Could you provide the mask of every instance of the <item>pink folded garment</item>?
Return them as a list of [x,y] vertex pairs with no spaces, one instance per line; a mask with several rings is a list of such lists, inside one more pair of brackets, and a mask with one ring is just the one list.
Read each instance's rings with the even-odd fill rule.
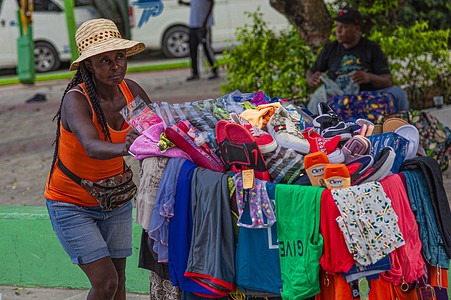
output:
[[164,131],[164,126],[162,122],[160,122],[150,127],[143,132],[132,144],[129,150],[136,156],[133,157],[137,160],[141,160],[147,157],[162,156],[170,157],[175,158],[183,158],[192,161],[191,157],[187,153],[180,149],[176,147],[167,149],[163,154],[157,144],[160,140],[160,136]]

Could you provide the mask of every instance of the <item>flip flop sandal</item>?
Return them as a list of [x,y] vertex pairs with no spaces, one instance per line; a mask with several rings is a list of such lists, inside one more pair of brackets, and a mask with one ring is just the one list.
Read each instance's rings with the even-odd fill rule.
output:
[[219,158],[223,164],[226,171],[228,171],[229,170],[231,166],[228,160],[228,158],[226,154],[226,149],[223,142],[227,141],[227,138],[225,130],[225,126],[230,123],[229,121],[225,120],[220,120],[216,125],[216,138],[218,147],[216,151],[216,153]]
[[365,136],[365,134],[368,128],[368,125],[367,124],[363,124],[361,127],[359,134],[360,135]]
[[367,132],[366,130],[365,136],[371,136],[373,133],[375,126],[373,125],[368,125]]
[[209,149],[208,145],[204,142],[202,143],[198,143],[201,138],[201,137],[199,133],[188,120],[184,119],[177,122],[177,127],[188,134],[196,143],[198,145],[205,151],[208,152],[207,150]]
[[219,165],[223,165],[219,157],[213,152],[212,152],[207,143],[203,142],[202,143],[203,139],[196,128],[188,121],[188,120],[184,119],[177,122],[177,127],[188,134],[193,140],[196,144],[202,148],[202,150],[209,154]]
[[359,179],[355,183],[356,185],[361,184],[368,182],[375,181],[379,181],[389,175],[395,159],[396,157],[396,152],[390,147],[384,147],[379,153],[374,160],[373,166]]
[[354,185],[355,182],[365,175],[368,171],[373,165],[374,164],[374,160],[372,156],[370,155],[366,155],[357,159],[346,164],[347,169],[348,168],[351,178],[351,185]]
[[356,120],[355,123],[361,126],[364,124],[368,125],[366,126],[370,125],[374,125],[374,123],[366,119],[365,119],[360,118]]
[[227,138],[227,136],[225,130],[225,126],[230,123],[232,123],[226,120],[221,120],[217,122],[216,127],[216,134],[217,144],[219,144]]
[[166,136],[175,144],[182,150],[186,152],[192,158],[194,163],[195,163],[201,167],[209,169],[213,171],[223,172],[223,166],[216,161],[210,154],[206,152],[194,142],[194,140],[184,131],[179,128],[173,124],[169,124],[165,131]]
[[345,163],[349,163],[365,155],[368,155],[370,151],[371,145],[371,143],[367,138],[360,135],[356,135],[346,142],[342,148],[345,158]]
[[226,149],[228,160],[231,165],[237,165],[246,168],[254,169],[255,176],[259,179],[269,181],[271,181],[267,168],[266,163],[258,146],[254,138],[247,129],[240,125],[235,123],[230,123],[225,126],[225,130],[228,142],[225,142]]

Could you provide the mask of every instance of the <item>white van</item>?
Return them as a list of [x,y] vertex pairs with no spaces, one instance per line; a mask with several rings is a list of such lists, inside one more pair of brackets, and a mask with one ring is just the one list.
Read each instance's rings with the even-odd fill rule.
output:
[[[71,58],[65,14],[64,9],[64,4],[62,0],[34,0],[33,25],[33,39],[35,43],[35,50],[36,72],[45,72],[58,69],[62,61],[69,62]],[[17,65],[17,39],[19,36],[19,30],[16,16],[16,12],[19,7],[18,0],[0,0],[0,39],[2,42],[0,45],[0,68],[15,68]],[[77,27],[87,20],[99,17],[95,9],[84,1],[75,0],[74,15],[77,23]]]
[[[166,56],[171,57],[184,57],[189,54],[188,35],[188,25],[190,8],[187,6],[179,5],[177,0],[130,0],[129,6],[131,35],[134,40],[140,41],[145,43],[147,48],[157,50],[161,49]],[[242,27],[246,24],[252,23],[252,19],[246,16],[244,12],[255,12],[260,5],[260,10],[263,14],[263,19],[272,27],[278,30],[286,28],[289,24],[286,18],[280,13],[270,6],[269,0],[215,0],[213,11],[215,23],[212,30],[212,42],[214,50],[222,50],[228,45],[232,44],[235,40],[235,31],[237,27]]]

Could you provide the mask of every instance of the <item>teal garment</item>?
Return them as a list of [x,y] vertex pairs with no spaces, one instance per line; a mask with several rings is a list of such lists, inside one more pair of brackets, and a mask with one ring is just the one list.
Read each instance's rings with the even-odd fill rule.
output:
[[430,196],[422,173],[417,171],[404,171],[401,173],[405,176],[406,182],[406,188],[411,207],[416,219],[418,226],[420,239],[422,243],[422,249],[423,257],[428,264],[445,269],[449,269],[449,259],[443,246],[443,240],[437,226],[436,218],[434,214]]
[[[278,241],[276,223],[268,228],[252,228],[240,227],[238,240],[238,244],[236,250],[236,280],[237,284],[241,290],[246,291],[249,289],[259,291],[280,295],[282,288],[282,284],[279,258]],[[276,185],[270,182],[266,182],[266,188],[270,200],[275,202],[275,189]]]
[[276,187],[276,213],[280,263],[283,286],[282,298],[291,300],[304,299],[320,293],[319,273],[320,269],[319,261],[322,254],[324,242],[323,238],[320,234],[320,211],[321,195],[324,188],[308,186],[298,186],[294,185],[278,184]]

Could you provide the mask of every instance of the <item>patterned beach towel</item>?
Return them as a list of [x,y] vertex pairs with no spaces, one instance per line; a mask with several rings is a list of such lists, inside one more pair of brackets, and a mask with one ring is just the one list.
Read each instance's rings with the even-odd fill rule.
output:
[[392,94],[384,92],[369,91],[365,91],[357,94],[345,94],[341,96],[337,95],[327,100],[327,104],[338,114],[345,120],[363,118],[371,121],[374,123],[381,123],[384,117],[395,112],[394,103],[394,98]]

